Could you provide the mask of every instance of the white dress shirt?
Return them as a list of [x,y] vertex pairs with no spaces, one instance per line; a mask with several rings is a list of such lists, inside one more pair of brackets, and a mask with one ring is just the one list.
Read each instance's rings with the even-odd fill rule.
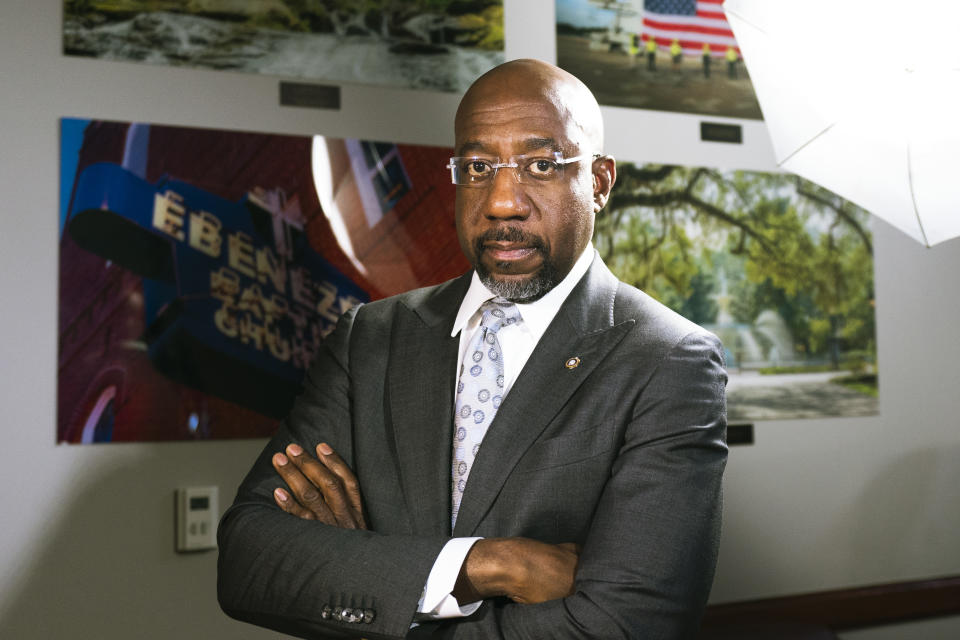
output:
[[[567,297],[589,268],[595,253],[591,242],[585,249],[565,278],[540,299],[530,303],[516,303],[523,321],[501,327],[497,335],[504,358],[504,397],[506,397],[530,356]],[[418,619],[424,620],[467,616],[479,609],[480,601],[461,606],[451,592],[466,556],[473,544],[481,538],[452,538],[441,550],[428,577],[418,609]],[[470,286],[461,304],[452,328],[451,337],[460,334],[458,363],[453,373],[455,383],[465,352],[480,324],[481,316],[479,309],[482,304],[497,296],[486,288],[474,271]]]

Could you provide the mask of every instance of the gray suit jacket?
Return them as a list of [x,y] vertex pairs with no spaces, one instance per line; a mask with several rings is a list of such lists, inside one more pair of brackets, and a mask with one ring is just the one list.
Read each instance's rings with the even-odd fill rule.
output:
[[[567,299],[498,410],[471,471],[454,532],[449,526],[450,447],[458,339],[449,335],[470,276],[365,305],[343,317],[306,377],[304,394],[252,468],[221,524],[218,593],[222,608],[231,616],[303,637],[401,638],[408,635],[444,638],[682,638],[695,634],[713,577],[719,533],[721,477],[726,458],[724,389],[726,380],[718,339],[638,291],[618,281],[598,257]],[[583,545],[573,596],[536,605],[519,605],[502,598],[488,601],[472,617],[409,628],[430,567],[451,533],[455,536],[524,536],[547,542],[576,542]],[[370,531],[347,531],[286,515],[274,505],[272,490],[281,484],[269,457],[293,441],[310,450],[321,440],[333,446],[352,467],[360,481]],[[565,366],[571,357],[580,358],[578,367]]]

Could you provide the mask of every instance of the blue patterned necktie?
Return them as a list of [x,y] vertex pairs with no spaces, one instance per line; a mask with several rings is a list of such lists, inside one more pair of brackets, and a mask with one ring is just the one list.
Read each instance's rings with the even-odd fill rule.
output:
[[451,502],[452,525],[455,525],[467,479],[482,440],[502,401],[504,391],[504,368],[501,348],[497,334],[501,327],[521,321],[519,310],[515,304],[502,298],[494,298],[481,305],[482,316],[480,324],[465,353],[458,380],[452,456],[452,483]]

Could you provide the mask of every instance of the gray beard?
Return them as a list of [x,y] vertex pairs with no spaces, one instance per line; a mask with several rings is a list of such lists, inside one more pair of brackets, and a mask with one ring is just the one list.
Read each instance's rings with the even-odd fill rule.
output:
[[538,272],[526,280],[522,281],[501,281],[496,279],[479,263],[475,267],[481,282],[493,293],[512,302],[519,303],[526,303],[533,302],[541,298],[556,286],[562,279],[552,261],[547,258]]

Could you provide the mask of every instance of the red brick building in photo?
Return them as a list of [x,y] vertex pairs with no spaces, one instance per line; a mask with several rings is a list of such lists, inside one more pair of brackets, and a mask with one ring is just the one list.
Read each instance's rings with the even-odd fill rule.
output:
[[[250,203],[274,229],[277,256],[296,244],[290,238],[305,236],[306,244],[370,300],[455,277],[469,268],[457,242],[454,223],[454,188],[444,167],[451,153],[449,149],[350,140],[94,121],[86,126],[76,176],[97,163],[112,163],[151,186],[172,178],[225,201]],[[150,306],[151,280],[92,250],[80,224],[71,225],[78,213],[72,206],[61,237],[59,307],[58,440],[72,442],[199,439],[210,438],[263,437],[271,434],[278,418],[246,405],[244,394],[210,393],[211,386],[190,382],[191,376],[166,376],[151,358],[151,339],[159,330]],[[164,230],[145,225],[138,232],[160,237]],[[109,246],[111,237],[96,239],[95,246]],[[328,315],[343,309],[333,306],[323,311]],[[226,379],[237,372],[222,371]],[[225,229],[233,222],[223,219]]]

